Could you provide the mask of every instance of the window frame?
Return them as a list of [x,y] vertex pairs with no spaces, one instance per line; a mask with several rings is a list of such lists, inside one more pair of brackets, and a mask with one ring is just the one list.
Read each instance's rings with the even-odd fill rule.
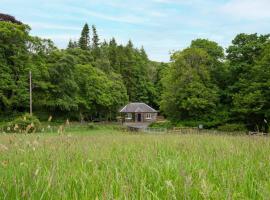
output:
[[152,114],[150,113],[146,113],[146,119],[148,120],[152,119]]
[[132,113],[127,113],[126,115],[126,119],[131,120],[132,118]]

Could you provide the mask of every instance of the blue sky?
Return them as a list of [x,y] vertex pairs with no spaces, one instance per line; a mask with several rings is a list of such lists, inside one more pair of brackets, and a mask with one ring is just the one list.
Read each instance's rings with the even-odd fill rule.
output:
[[58,47],[62,48],[66,47],[69,39],[78,39],[82,26],[86,21],[89,25],[96,24],[99,35],[103,39],[109,39],[115,37],[118,42],[124,44],[131,39],[136,47],[144,46],[148,54],[150,59],[158,61],[169,61],[170,56],[170,52],[187,47],[193,39],[200,38],[205,38],[216,41],[225,48],[228,46],[235,35],[242,32],[247,33],[252,33],[256,32],[261,34],[270,33],[270,0],[145,0],[143,1],[127,0],[22,0],[0,0],[0,12],[10,14],[25,23],[29,24],[32,28],[31,34],[46,38],[52,39]]

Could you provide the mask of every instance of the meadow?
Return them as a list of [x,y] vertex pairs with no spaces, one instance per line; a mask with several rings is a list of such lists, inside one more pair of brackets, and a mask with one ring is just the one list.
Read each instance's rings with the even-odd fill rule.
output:
[[147,134],[123,132],[114,128],[105,127],[95,130],[75,129],[59,135],[55,133],[29,134],[0,134],[0,199],[142,199],[270,199],[270,142],[269,137],[216,135],[212,134]]

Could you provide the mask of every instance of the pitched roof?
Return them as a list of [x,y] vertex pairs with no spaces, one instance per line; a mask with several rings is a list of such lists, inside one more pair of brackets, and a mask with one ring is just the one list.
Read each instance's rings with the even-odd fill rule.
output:
[[157,113],[157,111],[146,104],[144,103],[130,103],[128,104],[121,109],[120,110],[119,112],[124,113],[144,113],[142,112],[149,113]]

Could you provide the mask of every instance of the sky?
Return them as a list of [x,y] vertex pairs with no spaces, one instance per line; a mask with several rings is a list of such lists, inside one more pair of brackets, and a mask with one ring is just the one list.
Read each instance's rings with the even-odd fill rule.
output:
[[31,35],[52,39],[59,48],[65,48],[70,39],[76,40],[79,38],[82,27],[86,22],[90,25],[95,24],[99,35],[102,40],[115,37],[118,43],[122,44],[126,44],[129,39],[133,40],[134,46],[139,47],[143,46],[151,60],[166,62],[170,60],[170,54],[175,51],[183,49],[189,46],[192,40],[199,38],[203,38],[215,41],[225,48],[229,46],[233,38],[240,33],[252,33],[265,34],[270,33],[270,0],[145,0],[141,1],[137,0],[0,0],[0,13],[9,14],[15,16],[19,20],[31,26]]

